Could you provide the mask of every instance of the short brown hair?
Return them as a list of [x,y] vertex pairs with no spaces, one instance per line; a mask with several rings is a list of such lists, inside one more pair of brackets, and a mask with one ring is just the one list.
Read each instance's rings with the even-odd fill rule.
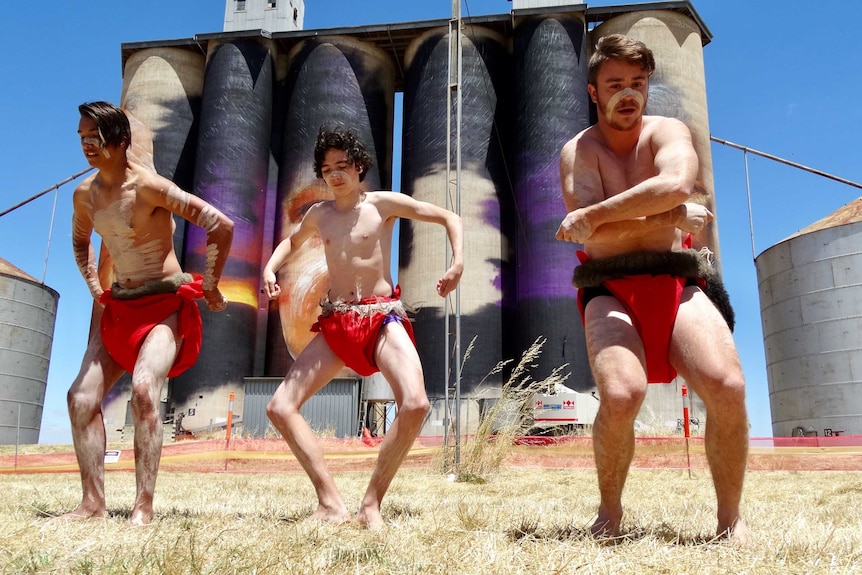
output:
[[84,103],[79,106],[79,112],[82,117],[88,117],[95,121],[100,134],[104,140],[105,145],[111,145],[120,146],[124,143],[130,146],[131,138],[130,122],[123,110],[110,103],[102,101]]
[[621,34],[612,34],[600,37],[597,42],[588,64],[588,83],[595,86],[599,69],[604,62],[612,59],[616,59],[639,65],[649,76],[655,71],[655,60],[652,52],[644,43]]

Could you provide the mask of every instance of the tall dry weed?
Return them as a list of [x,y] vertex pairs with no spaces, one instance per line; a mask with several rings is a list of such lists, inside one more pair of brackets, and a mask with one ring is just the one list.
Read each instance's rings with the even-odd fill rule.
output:
[[[555,368],[550,375],[541,380],[534,380],[529,373],[542,351],[546,338],[538,337],[523,354],[502,387],[500,397],[481,413],[476,433],[465,438],[463,447],[460,451],[460,457],[456,457],[456,451],[444,444],[441,460],[445,473],[453,473],[458,481],[482,483],[499,471],[506,457],[511,451],[515,437],[525,433],[532,425],[533,398],[535,393],[545,391],[566,380],[570,374],[563,372],[568,364]],[[478,387],[491,376],[501,373],[512,360],[505,360],[498,363],[480,383]],[[475,337],[468,346],[464,361],[468,358],[475,342]]]

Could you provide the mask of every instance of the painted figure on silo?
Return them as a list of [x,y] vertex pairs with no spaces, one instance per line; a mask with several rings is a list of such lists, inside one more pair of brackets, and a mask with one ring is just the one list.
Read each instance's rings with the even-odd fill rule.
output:
[[694,201],[698,163],[689,130],[683,122],[668,117],[644,115],[650,76],[656,67],[652,52],[642,43],[617,34],[601,37],[589,62],[589,95],[597,107],[598,123],[578,134],[563,147],[560,158],[561,184],[568,213],[557,231],[557,239],[584,244],[574,278],[586,334],[587,350],[601,402],[592,432],[600,495],[598,515],[590,530],[597,537],[619,536],[623,514],[622,493],[634,450],[633,424],[650,383],[668,383],[680,374],[704,401],[707,413],[705,448],[717,496],[717,535],[745,541],[748,532],[739,512],[747,456],[748,436],[744,378],[732,335],[732,311],[706,251],[690,249],[690,234],[698,234],[714,215]]
[[326,299],[320,303],[321,313],[311,330],[318,332],[298,356],[267,406],[267,415],[285,439],[313,483],[319,503],[311,518],[332,522],[345,522],[351,517],[328,470],[314,433],[300,413],[301,406],[346,366],[364,376],[380,371],[392,387],[398,413],[383,441],[369,484],[357,513],[357,521],[370,528],[382,528],[381,501],[419,431],[429,409],[422,368],[413,338],[412,327],[400,298],[400,288],[394,285],[390,273],[392,230],[398,217],[439,224],[445,228],[453,253],[452,262],[436,286],[437,293],[444,298],[457,286],[463,272],[462,227],[458,214],[395,192],[364,191],[362,182],[371,164],[371,157],[352,132],[345,130],[320,130],[315,147],[315,173],[328,185],[335,199],[314,204],[306,212],[299,227],[277,246],[263,271],[264,290],[271,299],[282,293],[275,274],[292,252],[314,237],[324,248],[329,281]]
[[[105,516],[104,475],[105,431],[101,408],[103,398],[126,370],[132,375],[131,405],[135,430],[136,497],[129,520],[132,525],[144,525],[153,521],[153,498],[162,444],[162,431],[159,410],[160,394],[167,377],[176,376],[194,363],[200,350],[201,320],[195,299],[203,297],[210,311],[223,311],[228,303],[218,288],[220,274],[227,259],[233,235],[233,222],[218,210],[197,197],[183,191],[138,159],[146,159],[146,146],[132,146],[132,132],[129,119],[122,109],[105,102],[81,104],[78,133],[85,158],[97,171],[74,190],[72,236],[74,256],[94,300],[94,325],[79,373],[68,392],[68,404],[74,444],[81,475],[83,496],[81,504],[62,518],[75,519]],[[203,277],[184,273],[173,249],[173,213],[207,230],[208,255]],[[97,267],[91,242],[93,229],[100,235],[103,247]]]

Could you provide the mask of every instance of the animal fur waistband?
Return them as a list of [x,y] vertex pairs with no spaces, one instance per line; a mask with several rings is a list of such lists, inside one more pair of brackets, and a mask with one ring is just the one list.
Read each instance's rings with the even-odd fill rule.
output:
[[690,249],[685,250],[657,252],[649,251],[632,252],[606,258],[590,260],[575,268],[572,284],[579,288],[599,287],[605,281],[629,276],[644,275],[670,275],[675,277],[712,279],[716,274],[706,254]]
[[590,260],[575,268],[572,284],[578,288],[592,288],[599,287],[606,281],[628,276],[647,275],[666,275],[685,278],[695,278],[704,280],[703,291],[721,313],[732,332],[735,326],[735,314],[728,294],[721,279],[713,267],[711,260],[711,252],[688,249],[680,251],[652,252],[634,252],[600,259]]
[[111,294],[114,299],[125,300],[135,299],[144,296],[169,293],[176,293],[180,286],[194,282],[194,277],[188,273],[178,273],[163,279],[151,281],[137,287],[131,288],[125,288],[116,283],[111,286]]

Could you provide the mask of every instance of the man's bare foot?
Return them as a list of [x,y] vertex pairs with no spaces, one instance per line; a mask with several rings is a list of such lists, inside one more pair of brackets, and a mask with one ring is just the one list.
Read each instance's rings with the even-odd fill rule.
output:
[[137,527],[138,526],[143,526],[148,525],[154,520],[154,514],[152,510],[140,509],[134,509],[129,519],[129,525]]
[[335,508],[331,508],[321,505],[319,505],[316,511],[309,516],[308,519],[322,521],[334,524],[344,523],[350,521],[350,513],[344,505]]
[[370,530],[381,530],[386,525],[378,508],[368,507],[368,508],[361,509],[357,515],[356,519],[359,524]]
[[97,509],[93,510],[84,508],[83,506],[80,506],[72,511],[56,517],[51,520],[53,521],[66,522],[87,520],[93,518],[104,518],[106,515],[105,509]]
[[751,542],[751,534],[747,526],[741,518],[738,518],[728,526],[719,525],[717,531],[717,538],[728,541],[736,545],[743,546],[748,546]]
[[602,540],[605,539],[613,539],[618,537],[622,516],[622,514],[614,515],[600,511],[598,516],[590,528],[590,533],[593,538]]

